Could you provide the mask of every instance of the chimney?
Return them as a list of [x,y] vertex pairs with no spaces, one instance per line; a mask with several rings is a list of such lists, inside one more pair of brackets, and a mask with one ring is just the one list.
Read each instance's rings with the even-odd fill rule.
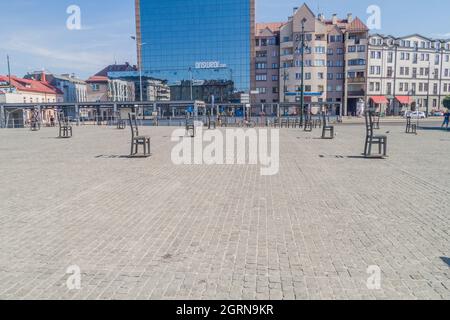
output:
[[347,16],[348,23],[352,23],[353,21],[353,17],[352,13],[349,13]]
[[46,78],[46,74],[45,71],[42,71],[41,76],[41,82],[45,82],[46,83],[47,82]]
[[293,10],[294,15],[299,8],[298,7],[294,7]]
[[337,20],[338,22],[337,15],[338,14],[333,14],[332,17],[332,23],[333,25],[337,25]]
[[325,20],[324,16],[321,12],[318,16],[318,20],[322,22]]

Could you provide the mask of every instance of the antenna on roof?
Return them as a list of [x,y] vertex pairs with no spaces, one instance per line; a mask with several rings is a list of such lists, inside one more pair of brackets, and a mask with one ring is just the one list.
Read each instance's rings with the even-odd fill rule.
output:
[[8,73],[9,90],[11,93],[12,91],[11,79],[11,75],[10,60],[9,55],[7,55],[7,59]]

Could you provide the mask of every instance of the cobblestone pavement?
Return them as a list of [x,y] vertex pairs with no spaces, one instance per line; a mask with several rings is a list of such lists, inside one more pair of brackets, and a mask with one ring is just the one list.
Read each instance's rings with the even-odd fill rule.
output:
[[[450,164],[450,131],[421,131],[418,136],[404,134],[401,127],[383,127],[381,133],[389,131],[389,158],[385,160],[367,160],[360,157],[363,148],[364,126],[346,126],[337,128],[337,138],[332,141],[318,139],[320,132],[306,133],[298,129],[282,129],[280,136],[280,173],[274,176],[260,176],[260,167],[251,165],[217,166],[174,166],[170,160],[172,128],[144,128],[143,132],[152,136],[153,157],[145,159],[130,159],[122,156],[129,152],[129,132],[106,127],[75,127],[73,140],[56,139],[56,129],[45,128],[36,133],[23,129],[0,130],[0,244],[0,299],[415,299],[450,299]],[[66,269],[74,264],[81,268],[81,290],[68,290]],[[369,276],[367,269],[371,264],[381,267],[381,290],[369,290],[366,283]]]

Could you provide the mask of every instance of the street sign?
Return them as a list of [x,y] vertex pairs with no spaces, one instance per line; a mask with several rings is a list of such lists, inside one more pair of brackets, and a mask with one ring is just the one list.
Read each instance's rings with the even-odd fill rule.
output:
[[250,95],[248,94],[241,94],[241,104],[249,104],[250,102]]

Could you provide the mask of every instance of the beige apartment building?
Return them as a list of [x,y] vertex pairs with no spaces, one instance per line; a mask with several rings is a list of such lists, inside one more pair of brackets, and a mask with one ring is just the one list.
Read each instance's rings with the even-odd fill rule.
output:
[[417,110],[430,113],[443,109],[443,99],[450,94],[450,40],[435,40],[416,34],[398,38],[376,34],[372,34],[369,41],[369,56],[367,90],[366,102],[373,107],[377,107],[381,111],[391,115],[397,115],[409,110]]
[[256,65],[255,68],[256,77],[253,87],[259,93],[252,96],[252,103],[279,103],[280,93],[279,95],[280,65],[280,29],[284,23],[275,23],[260,23],[256,24],[255,42],[255,51],[256,49],[255,60]]
[[301,69],[302,63],[301,59],[302,21],[304,21],[305,40],[307,47],[304,53],[304,83],[305,103],[314,105],[314,104],[327,102],[333,105],[333,112],[344,115],[356,113],[357,102],[366,97],[368,28],[360,19],[349,14],[346,19],[339,19],[335,14],[328,21],[323,14],[315,15],[305,3],[299,8],[294,8],[294,13],[280,29],[280,102],[297,102],[301,92]]

